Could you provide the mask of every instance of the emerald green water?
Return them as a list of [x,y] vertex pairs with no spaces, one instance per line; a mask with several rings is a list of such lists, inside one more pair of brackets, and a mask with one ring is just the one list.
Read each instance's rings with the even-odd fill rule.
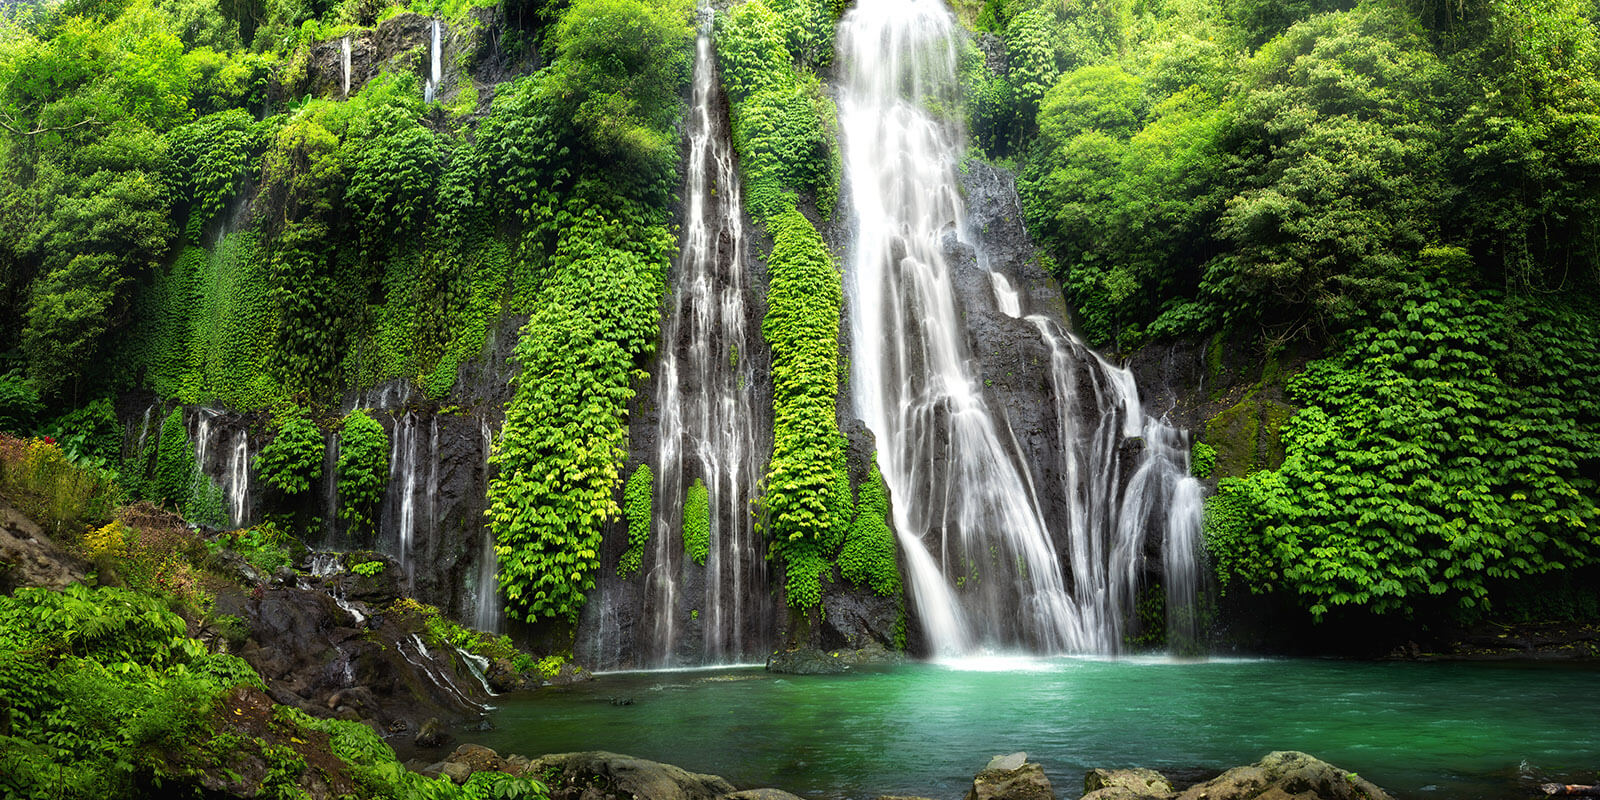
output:
[[741,788],[776,786],[814,800],[905,794],[957,799],[992,755],[1024,750],[1044,766],[1061,798],[1077,798],[1084,769],[1141,765],[1158,769],[1217,769],[1247,763],[1274,749],[1300,749],[1365,776],[1402,798],[1526,798],[1529,785],[1542,780],[1593,781],[1600,766],[1600,667],[1520,663],[1372,663],[1277,660],[995,659],[954,666],[915,664],[875,673],[819,677],[769,675],[759,668],[604,675],[580,686],[499,698],[494,730],[470,738],[503,752],[529,755],[595,749],[619,752],[724,776]]

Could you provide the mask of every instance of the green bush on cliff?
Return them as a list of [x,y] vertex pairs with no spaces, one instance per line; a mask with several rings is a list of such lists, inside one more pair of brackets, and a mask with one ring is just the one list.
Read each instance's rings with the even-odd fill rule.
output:
[[291,416],[282,420],[274,437],[261,448],[255,460],[255,465],[262,480],[268,485],[288,495],[299,495],[309,490],[314,482],[322,478],[325,444],[323,435],[314,422],[304,416]]
[[[769,309],[762,330],[772,348],[774,393],[774,446],[763,500],[774,553],[785,562],[789,605],[807,609],[820,603],[820,581],[830,568],[828,561],[848,525],[848,503],[840,503],[839,487],[845,441],[836,424],[836,400],[839,388],[838,341],[842,291],[840,274],[816,229],[795,209],[766,220],[774,241],[770,259]],[[848,501],[847,481],[842,488]]]
[[686,555],[695,563],[704,566],[709,555],[710,535],[710,512],[708,491],[703,481],[697,478],[688,488],[683,506],[682,539]]
[[1600,433],[1584,421],[1600,417],[1600,365],[1591,356],[1600,346],[1600,326],[1592,297],[1531,302],[1460,293],[1443,281],[1413,289],[1398,310],[1382,313],[1379,325],[1353,332],[1332,356],[1312,364],[1290,382],[1290,392],[1306,406],[1283,430],[1287,458],[1280,469],[1225,482],[1207,526],[1219,567],[1258,589],[1280,587],[1295,594],[1315,618],[1350,605],[1395,614],[1433,601],[1463,611],[1482,611],[1492,602],[1491,586],[1600,562],[1600,508],[1593,465],[1600,456]]
[[644,550],[650,535],[653,518],[653,473],[648,464],[640,464],[627,481],[624,491],[623,510],[627,521],[628,547],[619,560],[618,575],[625,579],[641,569]]
[[353,538],[377,535],[373,515],[387,485],[389,469],[389,438],[381,425],[364,410],[354,409],[345,417],[340,437],[337,470],[340,520],[348,525],[347,533]]
[[896,541],[888,523],[889,507],[887,491],[875,461],[869,477],[860,487],[860,496],[856,506],[856,516],[847,536],[838,560],[841,577],[856,585],[869,588],[878,595],[884,597],[899,597],[902,586],[896,555]]
[[[596,578],[603,525],[620,511],[614,495],[627,454],[627,413],[642,359],[654,350],[659,333],[659,306],[673,242],[665,209],[676,179],[671,133],[681,107],[679,91],[688,81],[693,38],[688,6],[678,0],[579,0],[565,12],[552,40],[559,58],[549,71],[523,85],[499,110],[506,116],[490,138],[499,142],[508,130],[534,131],[526,170],[555,169],[559,186],[570,180],[564,198],[544,191],[520,221],[524,227],[516,292],[531,312],[513,355],[520,370],[492,462],[486,516],[498,542],[500,586],[513,616],[526,620],[575,620]],[[507,136],[504,146],[517,151],[521,140]]]

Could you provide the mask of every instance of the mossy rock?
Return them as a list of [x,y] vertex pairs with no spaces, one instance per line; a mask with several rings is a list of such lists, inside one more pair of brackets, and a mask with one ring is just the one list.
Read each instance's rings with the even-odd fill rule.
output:
[[1257,397],[1243,401],[1217,414],[1206,424],[1205,441],[1216,449],[1215,465],[1211,474],[1215,478],[1240,477],[1254,471],[1278,468],[1284,461],[1284,450],[1281,438],[1281,428],[1298,409],[1273,399]]

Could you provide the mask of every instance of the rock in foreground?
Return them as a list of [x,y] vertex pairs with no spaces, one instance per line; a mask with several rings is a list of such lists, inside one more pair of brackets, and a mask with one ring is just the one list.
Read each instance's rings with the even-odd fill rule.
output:
[[991,760],[987,767],[975,776],[972,787],[967,794],[965,800],[1055,800],[1053,789],[1040,764],[1026,762],[1026,753],[997,756]]
[[1254,764],[1233,768],[1214,779],[1177,792],[1166,778],[1153,770],[1092,770],[1086,775],[1084,800],[1393,800],[1383,789],[1356,775],[1301,752],[1277,750]]

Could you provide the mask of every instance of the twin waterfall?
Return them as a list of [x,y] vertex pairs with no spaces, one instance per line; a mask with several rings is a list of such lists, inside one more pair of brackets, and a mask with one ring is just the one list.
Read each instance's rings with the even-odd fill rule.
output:
[[[1122,645],[1125,621],[1132,618],[1149,534],[1164,542],[1169,609],[1192,614],[1200,491],[1190,476],[1184,435],[1143,414],[1131,375],[1104,362],[1046,316],[1028,316],[1049,349],[1061,464],[1033,464],[989,392],[971,347],[947,252],[952,240],[971,241],[955,169],[964,145],[957,121],[936,117],[930,108],[958,108],[954,20],[938,0],[880,0],[856,5],[841,22],[838,48],[842,78],[838,105],[850,206],[856,226],[847,279],[852,349],[851,391],[855,410],[878,439],[877,462],[891,493],[895,526],[918,617],[933,652],[945,655],[1016,647],[1036,652],[1113,652]],[[993,303],[1002,314],[1021,315],[1022,302],[1003,275],[995,274]],[[1047,515],[1045,508],[1066,508],[1064,516]],[[1123,444],[1143,439],[1132,455]]]
[[[1153,610],[1152,575],[1162,576],[1169,646],[1181,650],[1195,645],[1202,488],[1190,475],[1188,436],[1145,410],[1129,370],[1109,363],[1070,334],[1058,310],[1060,293],[1029,264],[1027,247],[990,247],[982,200],[997,193],[972,188],[983,165],[957,170],[965,144],[957,110],[957,29],[941,0],[874,0],[855,4],[838,26],[836,94],[844,162],[845,285],[849,331],[848,412],[870,429],[889,496],[914,637],[936,656],[1012,651],[1047,653],[1116,653],[1134,635],[1140,609]],[[759,333],[765,277],[747,242],[738,173],[710,35],[710,10],[702,8],[689,123],[681,250],[674,268],[653,395],[636,403],[634,460],[654,472],[650,539],[638,575],[616,575],[619,524],[608,528],[607,555],[579,624],[578,660],[598,668],[734,663],[761,660],[776,646],[782,603],[755,516],[771,446],[769,355]],[[388,430],[390,475],[376,538],[365,544],[395,556],[408,588],[485,629],[499,627],[495,545],[482,521],[494,411],[433,412],[412,402],[403,386],[348,398],[348,408],[371,408]],[[214,480],[230,524],[243,526],[252,518],[250,421],[199,408],[189,418],[199,468]],[[340,541],[337,486],[324,478],[315,502],[330,546]],[[433,101],[442,79],[441,25],[433,20],[426,97]],[[684,546],[685,528],[710,528],[703,565]],[[333,476],[341,442],[328,438],[324,469]],[[151,408],[139,428],[137,453],[157,420]],[[346,94],[350,79],[348,38],[341,42]],[[1000,193],[1016,203],[1007,178]]]

